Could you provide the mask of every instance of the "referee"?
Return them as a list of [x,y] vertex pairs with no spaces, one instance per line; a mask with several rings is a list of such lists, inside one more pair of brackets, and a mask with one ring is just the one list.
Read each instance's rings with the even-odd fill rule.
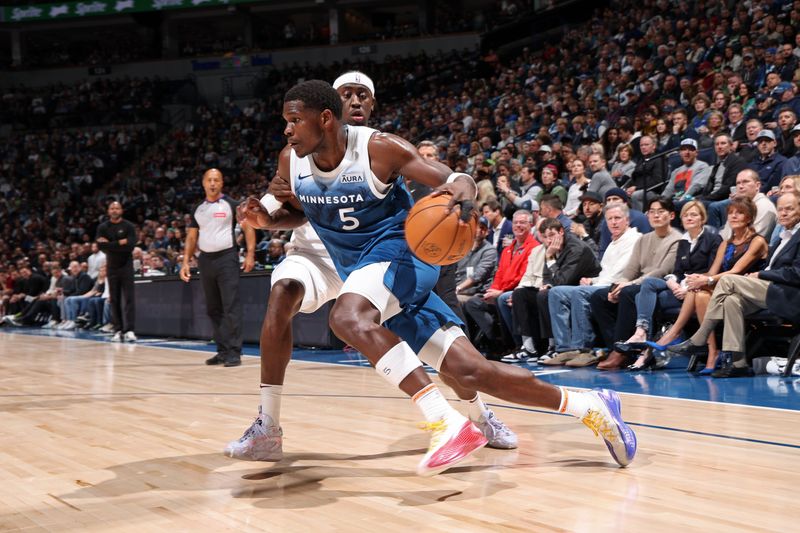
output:
[[[205,200],[194,208],[191,222],[187,230],[183,264],[180,271],[180,278],[187,283],[191,277],[189,261],[198,247],[200,251],[198,263],[206,300],[207,312],[213,326],[213,334],[217,349],[216,355],[206,360],[207,365],[224,364],[225,368],[241,365],[242,333],[242,308],[238,293],[239,275],[239,258],[235,235],[237,203],[223,194],[223,175],[218,169],[210,169],[204,173],[202,183],[206,196]],[[254,268],[255,232],[249,225],[243,225],[247,250],[243,271],[248,272]]]

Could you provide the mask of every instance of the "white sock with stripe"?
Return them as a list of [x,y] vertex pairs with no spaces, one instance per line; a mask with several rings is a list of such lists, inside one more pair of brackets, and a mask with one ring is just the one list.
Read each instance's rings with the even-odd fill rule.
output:
[[568,388],[560,387],[561,395],[561,400],[558,413],[567,413],[580,419],[584,417],[594,402],[594,397],[590,394],[592,393],[566,389]]
[[412,398],[412,400],[422,412],[425,419],[429,422],[436,422],[452,416],[457,413],[449,404],[435,384],[431,383],[416,393]]
[[475,397],[467,402],[468,410],[468,418],[474,422],[480,421],[481,416],[488,418],[489,410],[482,400],[479,393],[476,393]]

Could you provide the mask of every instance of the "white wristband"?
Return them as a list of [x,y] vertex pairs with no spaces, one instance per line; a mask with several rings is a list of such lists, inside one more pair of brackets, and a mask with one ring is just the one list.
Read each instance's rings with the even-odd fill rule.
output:
[[260,201],[262,205],[267,211],[270,216],[271,216],[279,209],[283,206],[283,203],[278,200],[273,194],[267,193],[262,197]]
[[473,199],[477,199],[477,186],[473,178],[469,175],[464,173],[460,173],[454,172],[449,175],[447,179],[446,183],[451,183],[455,181],[460,177],[463,177],[470,181],[474,190],[474,194]]

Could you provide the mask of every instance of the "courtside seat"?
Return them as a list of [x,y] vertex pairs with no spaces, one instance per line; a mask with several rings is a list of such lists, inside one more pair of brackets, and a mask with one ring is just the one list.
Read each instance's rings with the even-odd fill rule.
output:
[[787,362],[783,375],[790,376],[793,365],[800,355],[800,324],[788,322],[766,310],[761,310],[746,317],[748,331],[746,335],[746,341],[748,360],[752,360],[767,342],[774,346],[776,339],[781,346],[788,342],[788,349],[786,354]]

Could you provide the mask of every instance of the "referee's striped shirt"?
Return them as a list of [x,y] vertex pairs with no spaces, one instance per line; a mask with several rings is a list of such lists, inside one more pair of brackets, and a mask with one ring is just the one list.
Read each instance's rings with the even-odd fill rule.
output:
[[198,228],[199,232],[197,245],[200,251],[206,253],[212,253],[222,251],[236,247],[235,229],[236,225],[236,208],[238,203],[223,194],[217,201],[213,202],[205,200],[193,209],[190,228]]

